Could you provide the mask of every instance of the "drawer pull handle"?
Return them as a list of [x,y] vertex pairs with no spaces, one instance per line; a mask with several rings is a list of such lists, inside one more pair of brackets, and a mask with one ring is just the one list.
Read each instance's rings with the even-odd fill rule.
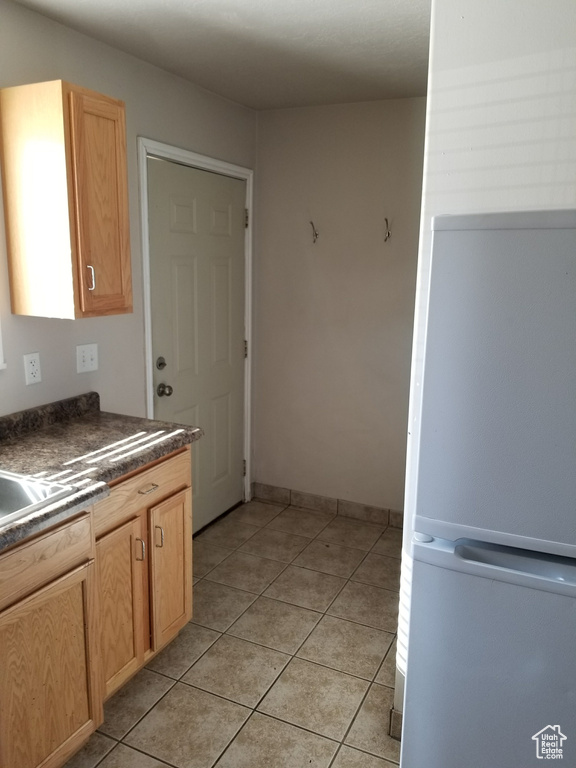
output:
[[144,561],[145,559],[146,551],[146,547],[144,539],[136,538],[136,541],[141,543],[141,552],[142,556],[140,558],[136,556],[136,560],[139,561]]
[[146,490],[138,490],[138,494],[145,495],[147,495],[157,490],[160,487],[156,484],[152,483],[150,487]]
[[161,549],[164,545],[164,532],[163,527],[156,525],[155,528],[156,530],[160,530],[160,544],[156,543],[156,547]]

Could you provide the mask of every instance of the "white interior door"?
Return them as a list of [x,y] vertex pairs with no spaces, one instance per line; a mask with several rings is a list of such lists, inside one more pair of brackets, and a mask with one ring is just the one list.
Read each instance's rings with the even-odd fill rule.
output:
[[[204,430],[205,437],[193,444],[194,531],[199,529],[243,499],[245,284],[244,228],[246,193],[246,181],[148,156],[148,213],[150,257],[151,329],[154,366],[154,418],[198,426]],[[158,394],[160,384],[167,386],[164,394]]]

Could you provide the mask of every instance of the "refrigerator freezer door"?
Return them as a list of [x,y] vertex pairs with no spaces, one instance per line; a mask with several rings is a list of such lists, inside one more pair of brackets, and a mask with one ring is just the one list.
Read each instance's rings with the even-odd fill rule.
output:
[[[443,229],[434,232],[429,311],[424,370],[415,529],[452,540],[463,536],[571,556],[576,552],[576,229],[469,229]],[[475,217],[464,217],[467,227]]]
[[[402,741],[401,768],[536,768],[553,760],[559,765],[576,766],[576,666],[574,659],[576,628],[576,600],[572,597],[499,580],[498,568],[492,568],[494,578],[485,578],[414,560],[411,618]],[[555,742],[563,751],[562,757],[546,758],[542,750],[551,749]]]

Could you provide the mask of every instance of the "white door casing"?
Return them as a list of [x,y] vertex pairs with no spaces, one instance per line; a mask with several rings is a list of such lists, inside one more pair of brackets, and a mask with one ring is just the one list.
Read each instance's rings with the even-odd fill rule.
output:
[[[139,138],[145,293],[147,386],[147,409],[149,417],[201,426],[207,433],[193,448],[196,458],[193,474],[195,529],[201,527],[238,501],[250,498],[250,357],[244,359],[244,338],[250,350],[251,322],[251,226],[244,227],[244,208],[251,209],[252,171]],[[161,381],[175,389],[170,397],[157,397],[156,388]],[[158,370],[155,364],[159,354],[166,358],[166,368]],[[246,477],[242,476],[242,459],[246,460]]]

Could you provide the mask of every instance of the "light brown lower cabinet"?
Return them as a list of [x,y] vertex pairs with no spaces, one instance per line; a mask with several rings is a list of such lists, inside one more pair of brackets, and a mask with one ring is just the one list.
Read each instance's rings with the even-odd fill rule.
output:
[[99,539],[96,546],[96,556],[98,579],[100,626],[100,648],[102,671],[106,686],[105,694],[109,695],[138,670],[143,663],[145,641],[143,631],[143,597],[146,586],[145,559],[137,560],[137,541],[145,541],[142,517],[136,517]]
[[192,542],[191,489],[188,488],[150,509],[150,552],[151,582],[151,650],[156,652],[166,645],[192,617]]
[[112,522],[117,526],[98,537],[96,547],[100,624],[100,641],[105,697],[109,697],[156,653],[173,638],[192,617],[192,521],[189,454],[183,453],[118,483],[113,488],[109,498],[95,506],[96,529],[106,528]]
[[103,701],[131,677],[192,618],[192,528],[190,452],[188,448],[117,481],[108,498],[69,521],[0,554],[0,768],[61,768],[103,721]]
[[4,768],[56,768],[62,765],[83,743],[102,721],[102,700],[97,672],[94,598],[95,594],[95,565],[92,559],[11,606],[0,613],[0,765]]

